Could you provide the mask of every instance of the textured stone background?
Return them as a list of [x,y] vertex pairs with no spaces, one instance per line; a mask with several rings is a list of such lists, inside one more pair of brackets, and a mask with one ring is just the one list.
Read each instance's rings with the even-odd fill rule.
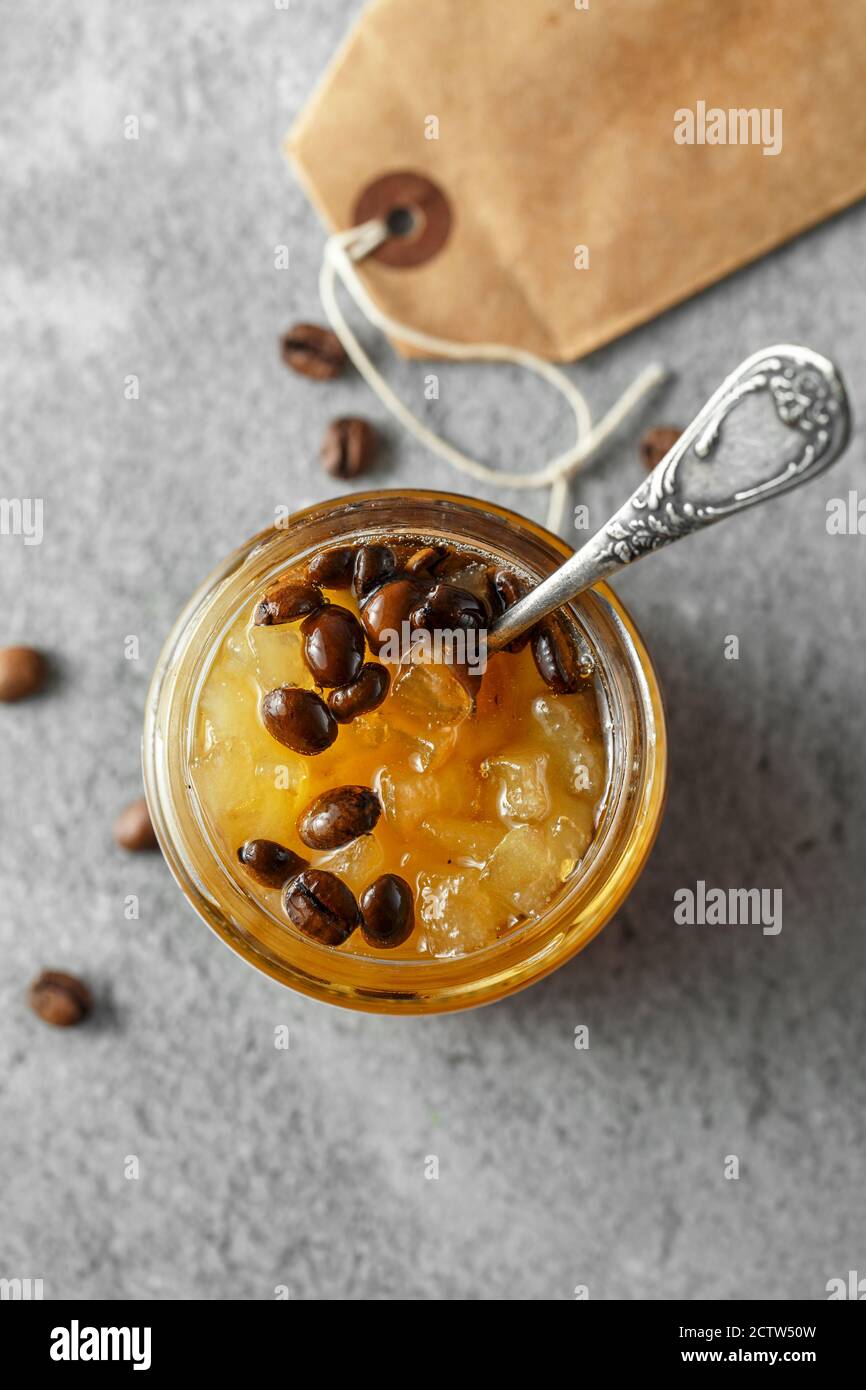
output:
[[[650,641],[668,696],[673,756],[668,817],[649,868],[625,909],[583,956],[523,996],[474,1014],[416,1022],[347,1014],[294,996],[242,965],[195,920],[158,859],[124,858],[109,838],[114,811],[139,790],[138,739],[146,682],[166,631],[193,587],[235,543],[272,519],[274,505],[337,494],[312,463],[325,420],[342,410],[369,413],[391,441],[376,484],[463,486],[445,467],[399,436],[356,378],[322,389],[286,373],[275,352],[278,333],[296,317],[316,317],[321,227],[281,161],[280,140],[359,6],[358,0],[293,0],[287,14],[265,0],[2,3],[2,314],[2,495],[45,498],[45,543],[2,537],[2,642],[40,642],[56,656],[55,686],[36,702],[1,710],[0,1276],[44,1277],[47,1296],[264,1299],[285,1283],[295,1298],[561,1299],[586,1282],[593,1298],[822,1298],[828,1277],[866,1268],[864,1018],[863,538],[826,535],[825,500],[862,485],[863,433],[827,479],[640,568],[618,584]],[[685,421],[742,355],[773,340],[802,340],[839,358],[862,413],[866,359],[863,253],[866,209],[861,206],[573,369],[601,412],[651,355],[667,361],[677,379],[641,422]],[[470,448],[530,464],[569,438],[559,402],[530,378],[498,368],[444,368],[436,424]],[[784,889],[784,931],[675,927],[672,892],[696,881]],[[83,972],[104,1002],[90,1026],[64,1036],[43,1026],[24,1005],[27,980],[45,964]],[[638,478],[634,425],[586,477],[578,494],[600,522]],[[379,349],[394,381],[418,402],[421,370]],[[541,495],[500,496],[541,518]],[[125,894],[141,895],[141,921],[123,920]],[[291,271],[273,270],[273,247],[291,245]],[[741,637],[740,662],[722,660],[725,634]],[[140,141],[121,138],[126,114],[141,116]],[[127,633],[140,635],[141,661],[122,659]],[[591,1050],[573,1050],[575,1024],[591,1027]],[[741,1157],[740,1181],[723,1180],[724,1155]],[[274,1051],[273,1027],[290,1026],[291,1051]],[[423,1157],[440,1156],[441,1180],[424,1181]],[[141,400],[123,400],[126,374],[141,377]],[[128,1153],[141,1161],[139,1182],[122,1177]]]

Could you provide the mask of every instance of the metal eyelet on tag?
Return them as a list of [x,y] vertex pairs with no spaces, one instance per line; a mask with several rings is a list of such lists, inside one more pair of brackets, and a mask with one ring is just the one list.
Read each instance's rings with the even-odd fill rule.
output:
[[366,187],[358,199],[353,210],[353,223],[357,225],[374,219],[386,221],[393,234],[371,254],[371,259],[395,268],[417,267],[429,261],[442,250],[451,232],[452,218],[450,206],[442,190],[426,176],[408,171],[397,171],[380,177]]

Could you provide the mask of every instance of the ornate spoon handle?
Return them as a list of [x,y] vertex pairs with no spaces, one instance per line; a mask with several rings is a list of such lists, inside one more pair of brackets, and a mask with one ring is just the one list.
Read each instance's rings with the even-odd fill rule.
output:
[[768,348],[747,358],[714,394],[664,458],[627,501],[585,545],[498,620],[488,634],[488,650],[493,652],[592,584],[668,544],[819,475],[844,451],[850,435],[850,414],[845,388],[833,362],[806,348],[786,345]]

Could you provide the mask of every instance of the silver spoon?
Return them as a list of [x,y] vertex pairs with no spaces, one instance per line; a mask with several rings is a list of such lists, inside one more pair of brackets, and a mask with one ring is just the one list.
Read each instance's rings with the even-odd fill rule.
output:
[[716,522],[788,490],[820,474],[845,451],[850,435],[850,411],[845,389],[834,363],[807,348],[786,345],[767,348],[747,358],[714,394],[664,458],[627,501],[585,545],[501,617],[487,633],[487,652],[494,652],[595,583],[648,554]]

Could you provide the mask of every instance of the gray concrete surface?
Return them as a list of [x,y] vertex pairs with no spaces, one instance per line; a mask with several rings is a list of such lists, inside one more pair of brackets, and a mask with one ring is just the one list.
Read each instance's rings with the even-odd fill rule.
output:
[[[41,643],[55,657],[54,687],[34,703],[0,710],[0,935],[0,1276],[43,1277],[47,1297],[267,1299],[283,1284],[295,1299],[567,1299],[584,1283],[592,1299],[823,1298],[827,1279],[866,1268],[863,855],[863,537],[826,534],[826,499],[863,486],[863,432],[826,480],[637,569],[618,585],[652,643],[671,713],[672,773],[667,820],[649,867],[625,909],[583,956],[521,997],[473,1014],[413,1022],[353,1015],[298,998],[243,966],[192,916],[159,860],[123,857],[109,838],[114,811],[139,790],[138,739],[146,681],[167,629],[192,588],[236,542],[270,520],[274,504],[337,494],[312,462],[324,422],[338,411],[366,412],[390,438],[377,484],[461,486],[461,480],[399,435],[356,378],[320,389],[285,372],[276,353],[277,334],[296,317],[319,318],[315,282],[323,235],[281,160],[279,142],[356,10],[359,0],[294,0],[286,14],[264,1],[2,3],[2,414],[2,495],[44,497],[44,543],[0,537],[1,640]],[[641,423],[683,422],[742,355],[775,339],[802,340],[839,358],[860,415],[865,403],[864,208],[860,206],[574,369],[600,412],[651,355],[665,359],[677,378]],[[530,463],[568,438],[568,421],[543,387],[507,369],[445,368],[436,422],[469,447]],[[784,888],[784,930],[676,927],[671,895],[700,878],[722,886]],[[92,1024],[65,1036],[27,1012],[26,983],[45,964],[82,972],[102,1000]],[[634,429],[623,433],[578,491],[599,522],[637,478]],[[382,358],[400,389],[419,398],[419,367]],[[273,246],[291,245],[291,271],[273,270]],[[542,518],[541,495],[503,498]],[[740,661],[723,660],[723,638],[740,636]],[[140,115],[141,139],[121,138],[128,113]],[[290,1051],[274,1051],[273,1028],[289,1025]],[[140,661],[124,661],[125,635],[139,635]],[[140,895],[140,921],[124,920],[124,898]],[[440,1181],[424,1180],[425,1155],[439,1156]],[[140,377],[140,400],[123,400],[126,375]],[[579,1023],[590,1026],[590,1051],[572,1046]],[[723,1178],[729,1154],[740,1157],[739,1181]],[[123,1177],[127,1154],[140,1160],[138,1181]]]

